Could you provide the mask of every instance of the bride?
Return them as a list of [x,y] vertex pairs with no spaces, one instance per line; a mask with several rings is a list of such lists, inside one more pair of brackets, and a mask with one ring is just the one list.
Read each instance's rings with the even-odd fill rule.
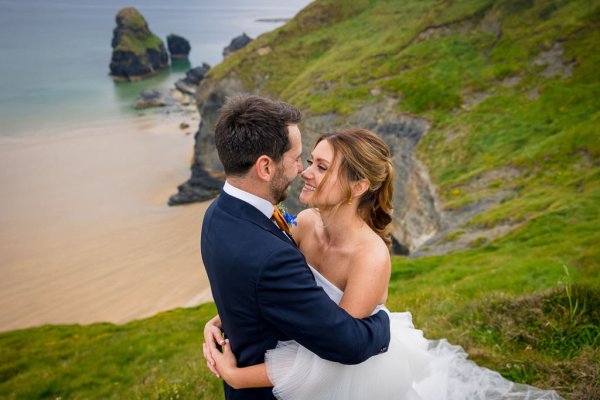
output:
[[[389,250],[393,184],[393,170],[388,146],[376,135],[363,129],[350,129],[323,136],[318,139],[308,161],[308,167],[300,174],[305,183],[299,198],[302,203],[312,207],[300,213],[292,230],[293,236],[311,268],[316,281],[333,300],[354,317],[363,318],[384,308],[391,271]],[[432,341],[425,339],[421,331],[414,328],[410,312],[390,313],[391,340],[388,351],[357,365],[344,365],[322,359],[294,341],[281,342],[264,356],[266,363],[239,369],[228,342],[222,340],[218,315],[205,326],[205,343],[222,342],[222,353],[213,346],[204,345],[204,352],[211,370],[234,388],[245,388],[273,386],[273,394],[280,399],[456,399],[562,399],[556,393],[508,381],[499,374],[469,361],[463,349],[444,340]]]

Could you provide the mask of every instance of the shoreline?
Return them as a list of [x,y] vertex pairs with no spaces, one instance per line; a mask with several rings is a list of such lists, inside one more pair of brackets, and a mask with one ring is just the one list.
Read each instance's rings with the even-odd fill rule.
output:
[[38,135],[22,138],[0,138],[0,184],[4,188],[0,200],[0,309],[0,332],[49,324],[110,322],[121,323],[154,315],[159,312],[179,307],[189,307],[211,301],[210,290],[200,257],[199,240],[202,217],[210,201],[175,207],[167,206],[168,197],[189,177],[194,138],[190,131],[197,123],[192,120],[188,129],[180,130],[179,123],[190,116],[146,115],[125,120],[99,121],[67,130],[59,135]]

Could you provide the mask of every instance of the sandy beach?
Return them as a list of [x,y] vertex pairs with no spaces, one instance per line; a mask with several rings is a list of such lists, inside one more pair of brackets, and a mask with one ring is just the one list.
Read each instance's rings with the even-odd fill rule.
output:
[[201,220],[209,202],[175,207],[167,206],[168,197],[176,191],[176,186],[187,179],[193,150],[193,133],[198,121],[189,121],[191,127],[184,131],[179,128],[180,118],[143,116],[124,121],[103,122],[74,128],[65,133],[23,138],[0,138],[0,332],[45,324],[109,322],[120,323],[153,315],[163,310],[196,305],[210,300],[210,294],[199,251]]

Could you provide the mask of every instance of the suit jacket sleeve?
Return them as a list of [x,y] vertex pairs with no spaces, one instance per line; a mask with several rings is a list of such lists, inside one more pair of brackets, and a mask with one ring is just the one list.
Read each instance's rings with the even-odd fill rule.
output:
[[298,251],[287,246],[272,253],[266,259],[257,279],[257,301],[264,318],[285,334],[322,358],[345,364],[359,364],[375,354],[386,352],[390,337],[389,316],[383,311],[364,319],[356,319],[334,303],[321,288],[317,286],[305,260]]

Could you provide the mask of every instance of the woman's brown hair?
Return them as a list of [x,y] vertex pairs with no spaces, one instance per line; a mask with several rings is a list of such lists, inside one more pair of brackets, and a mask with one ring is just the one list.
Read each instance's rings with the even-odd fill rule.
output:
[[[390,156],[389,146],[377,135],[367,130],[353,128],[324,135],[317,140],[316,145],[325,140],[332,146],[334,154],[334,162],[340,156],[340,164],[338,172],[338,179],[345,199],[335,206],[336,210],[352,197],[351,183],[363,179],[369,180],[369,188],[358,200],[358,212],[361,217],[385,242],[389,247],[391,243],[390,235],[392,219],[392,204],[394,171]],[[327,174],[315,192],[318,198],[319,190],[328,179]]]

